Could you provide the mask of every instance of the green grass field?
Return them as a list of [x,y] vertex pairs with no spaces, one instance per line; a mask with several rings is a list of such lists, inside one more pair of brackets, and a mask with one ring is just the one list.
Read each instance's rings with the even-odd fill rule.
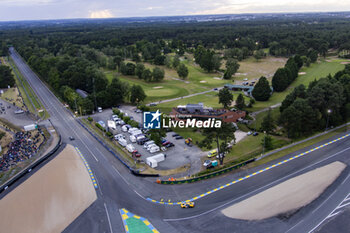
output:
[[270,97],[269,101],[261,102],[262,101],[257,101],[250,110],[251,112],[257,111],[282,102],[289,93],[296,87],[301,84],[304,84],[306,87],[312,81],[316,79],[321,79],[319,78],[325,77],[329,74],[333,75],[340,70],[344,69],[345,65],[340,63],[344,60],[332,60],[332,62],[322,61],[319,63],[315,63],[308,67],[304,67],[299,71],[307,74],[297,76],[299,77],[283,92],[274,92],[272,96]]
[[[264,117],[268,115],[268,111],[264,111],[256,115],[255,118],[256,120],[252,122],[249,126],[252,128],[256,128],[258,131],[261,127],[261,124],[264,118]],[[280,115],[280,113],[279,108],[275,108],[271,110],[271,115],[275,122],[277,121]]]
[[[25,103],[29,110],[31,112],[34,114],[38,114],[39,117],[43,117],[45,119],[49,117],[49,115],[34,92],[28,83],[23,77],[16,66],[12,60],[11,58],[9,61],[14,69],[13,72],[15,78],[16,84],[23,97],[23,102]],[[41,109],[44,111],[40,112],[36,112]]]
[[[179,80],[176,70],[168,68],[164,66],[158,66],[159,67],[165,70],[165,77],[163,81],[159,82],[146,82],[137,78],[136,76],[129,76],[117,75],[120,79],[127,82],[132,85],[133,84],[141,85],[144,89],[147,96],[145,103],[155,102],[161,100],[169,99],[209,90],[217,87],[221,87],[225,84],[233,81],[220,79],[223,74],[217,73],[207,73],[196,64],[193,61],[193,56],[189,54],[185,54],[188,59],[185,59],[181,62],[186,65],[189,71],[189,77],[185,80]],[[239,77],[235,77],[236,80],[242,80],[245,78],[258,78],[262,75],[273,75],[276,69],[284,65],[286,59],[282,58],[277,58],[269,57],[256,62],[254,58],[249,58],[241,62],[241,68],[238,72],[246,73],[246,76]],[[110,82],[117,72],[114,71],[104,71]],[[142,63],[148,68],[152,69],[156,66],[148,63]]]

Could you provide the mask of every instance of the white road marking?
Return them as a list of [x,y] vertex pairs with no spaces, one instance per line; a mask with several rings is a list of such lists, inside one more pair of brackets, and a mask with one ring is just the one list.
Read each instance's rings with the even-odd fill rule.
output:
[[109,224],[110,232],[113,233],[113,231],[110,219],[106,204],[105,202],[104,205],[107,216],[108,222]]
[[[271,186],[276,183],[280,182],[280,181],[292,176],[305,170],[316,165],[334,157],[335,156],[346,151],[350,149],[350,147],[347,148],[334,154],[329,157],[323,159],[319,161],[292,173],[286,176],[272,182],[261,187],[250,192],[221,205],[200,214],[182,218],[174,219],[162,219],[165,221],[178,221],[192,219],[212,212],[234,202],[244,198],[252,194],[257,193],[257,191],[265,189],[267,187]],[[349,176],[346,178],[347,179]]]

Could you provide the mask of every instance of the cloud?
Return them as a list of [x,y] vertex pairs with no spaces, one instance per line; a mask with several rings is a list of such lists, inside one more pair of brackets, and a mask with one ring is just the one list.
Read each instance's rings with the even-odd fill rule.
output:
[[91,11],[89,17],[90,18],[111,18],[115,16],[111,13],[111,11],[107,9],[106,9],[105,10]]

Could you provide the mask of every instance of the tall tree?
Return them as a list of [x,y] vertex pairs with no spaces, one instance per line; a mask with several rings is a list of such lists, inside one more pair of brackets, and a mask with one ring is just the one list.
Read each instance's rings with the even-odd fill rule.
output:
[[131,87],[130,94],[130,102],[133,104],[137,104],[143,101],[146,97],[146,95],[143,89],[140,85],[135,85],[135,84]]
[[141,63],[137,63],[136,66],[135,70],[135,74],[137,75],[139,79],[142,79],[142,75],[144,70],[145,70],[145,66]]
[[243,95],[240,93],[237,98],[236,100],[236,104],[235,106],[239,109],[241,110],[245,108],[246,104],[245,106],[245,101]]
[[153,77],[153,81],[158,82],[164,79],[165,72],[164,71],[164,70],[158,67],[154,67],[152,75]]
[[233,96],[229,89],[227,88],[222,88],[219,92],[218,94],[219,98],[219,103],[223,105],[223,107],[227,109],[227,108],[232,105],[231,104],[233,100]]
[[223,122],[221,128],[207,128],[203,129],[202,134],[206,137],[200,142],[200,146],[205,147],[208,149],[211,149],[213,143],[216,143],[217,148],[219,157],[220,164],[222,165],[224,160],[225,154],[228,150],[228,143],[229,143],[233,140],[235,140],[235,136],[234,133],[236,129],[231,123],[227,123]]
[[275,124],[275,120],[273,118],[271,114],[271,107],[268,111],[268,113],[263,119],[263,120],[261,124],[261,129],[262,131],[266,131],[269,134],[273,132],[276,126]]
[[11,69],[7,66],[4,65],[0,65],[0,88],[7,88],[9,86],[14,86],[15,82],[13,74],[11,73]]
[[263,76],[262,76],[254,87],[254,88],[252,92],[252,96],[256,99],[254,100],[262,101],[266,101],[270,98],[271,94],[271,89],[268,80]]
[[187,78],[189,72],[187,67],[185,66],[187,65],[181,64],[180,64],[177,69],[177,72],[180,78],[185,79]]

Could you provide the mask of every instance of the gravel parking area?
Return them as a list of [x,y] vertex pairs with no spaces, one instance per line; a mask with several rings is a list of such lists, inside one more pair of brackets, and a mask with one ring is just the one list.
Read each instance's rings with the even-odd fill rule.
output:
[[[121,126],[117,126],[117,132],[123,134],[128,143],[133,145],[138,152],[142,155],[141,159],[146,162],[146,158],[153,156],[157,154],[162,153],[166,154],[166,160],[162,162],[158,163],[158,167],[156,169],[162,170],[173,169],[187,164],[191,164],[191,168],[189,172],[191,173],[199,172],[202,166],[200,158],[206,153],[202,151],[197,147],[195,146],[190,147],[185,144],[185,139],[181,139],[177,140],[172,136],[175,132],[167,132],[166,140],[171,142],[176,146],[165,149],[167,151],[162,151],[156,152],[152,154],[145,149],[143,145],[139,145],[130,141],[130,134],[127,132],[122,132]],[[97,113],[91,116],[96,121],[104,121],[106,125],[108,120],[110,120],[113,113],[111,109],[106,109],[101,113]],[[120,108],[130,116],[134,116],[134,118],[137,122],[136,116],[139,116],[139,119],[143,118],[141,113],[135,113],[132,106],[124,106]]]
[[[23,126],[35,123],[35,119],[34,121],[30,116],[29,113],[25,112],[20,114],[15,114],[15,111],[21,109],[16,106],[13,106],[13,105],[5,101],[0,99],[0,118],[3,118],[9,121],[15,125],[22,126],[23,128]],[[1,109],[3,106],[5,110],[1,110]]]

